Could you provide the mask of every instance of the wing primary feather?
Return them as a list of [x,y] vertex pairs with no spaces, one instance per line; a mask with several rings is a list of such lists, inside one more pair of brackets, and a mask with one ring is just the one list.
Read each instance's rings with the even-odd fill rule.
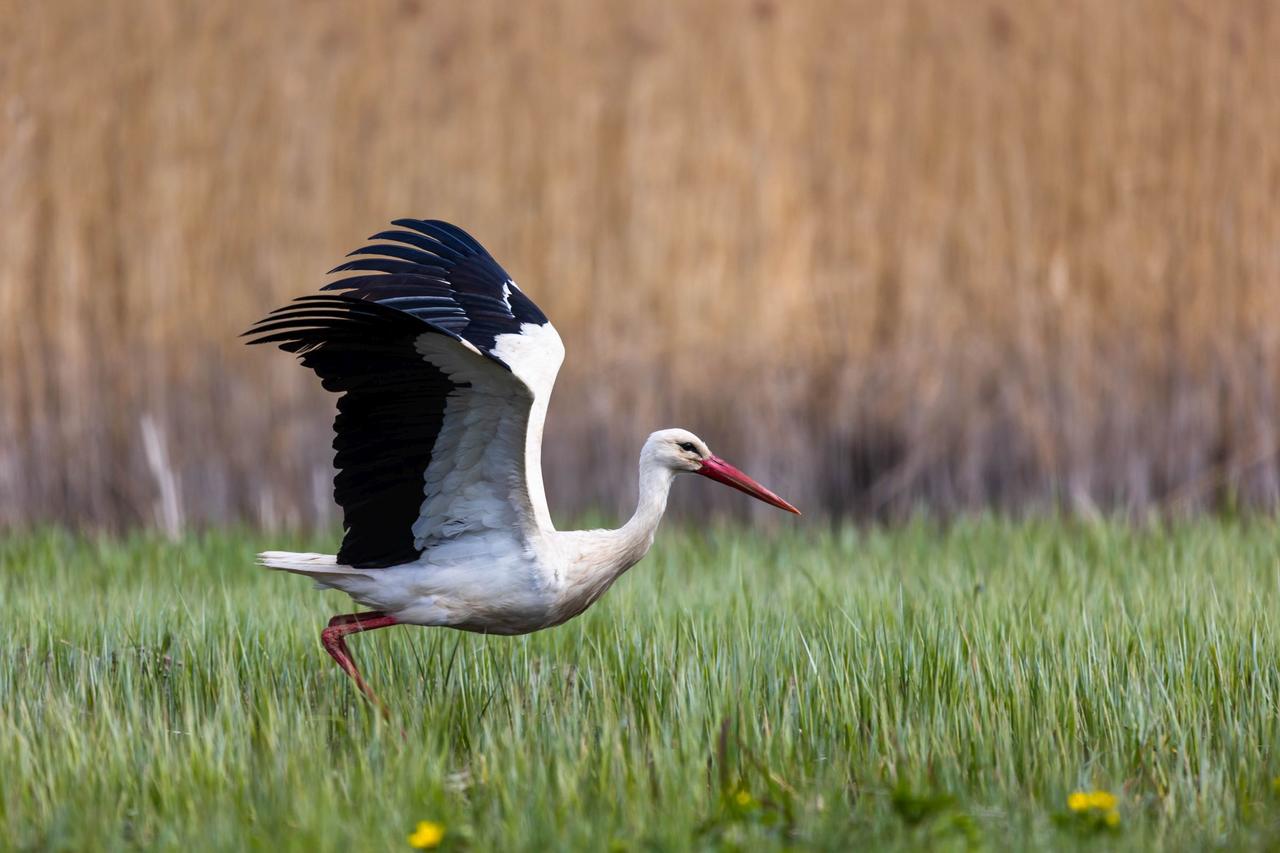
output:
[[425,233],[445,233],[460,244],[466,247],[473,253],[488,257],[492,257],[484,247],[469,234],[462,229],[452,224],[442,220],[421,220],[421,225],[432,230]]

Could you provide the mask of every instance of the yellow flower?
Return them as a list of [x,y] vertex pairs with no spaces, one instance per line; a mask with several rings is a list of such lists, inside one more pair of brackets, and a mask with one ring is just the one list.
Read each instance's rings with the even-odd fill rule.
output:
[[1107,826],[1114,828],[1118,826],[1120,822],[1120,817],[1118,811],[1112,809],[1107,811],[1104,817],[1104,820]]
[[1094,791],[1089,796],[1089,804],[1092,808],[1103,811],[1114,811],[1118,800],[1113,794],[1105,791]]
[[735,800],[739,806],[746,807],[750,805],[752,801],[752,796],[746,789],[740,789],[735,796]]
[[1082,812],[1090,810],[1095,810],[1105,812],[1114,811],[1117,804],[1117,798],[1112,794],[1106,791],[1095,790],[1091,792],[1077,791],[1071,793],[1068,798],[1067,803],[1070,810],[1076,812]]
[[445,829],[442,824],[429,821],[422,821],[417,824],[416,830],[408,838],[408,843],[413,847],[419,849],[429,849],[437,847],[444,837]]

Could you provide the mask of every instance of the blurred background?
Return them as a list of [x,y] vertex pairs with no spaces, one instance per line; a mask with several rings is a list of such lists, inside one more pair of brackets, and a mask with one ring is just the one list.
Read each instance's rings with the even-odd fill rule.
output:
[[[0,33],[0,525],[56,521],[88,526],[331,525],[331,397],[287,354],[243,346],[236,336],[269,309],[326,283],[325,270],[395,216],[446,218],[473,232],[557,324],[569,351],[548,422],[545,470],[556,516],[630,508],[638,445],[652,429],[680,424],[810,512],[882,518],[976,510],[1180,515],[1227,507],[1274,508],[1280,487],[1280,9],[1268,0],[772,2],[436,2],[264,3],[54,0],[40,4],[4,3]],[[726,489],[676,489],[683,507],[750,509]]]

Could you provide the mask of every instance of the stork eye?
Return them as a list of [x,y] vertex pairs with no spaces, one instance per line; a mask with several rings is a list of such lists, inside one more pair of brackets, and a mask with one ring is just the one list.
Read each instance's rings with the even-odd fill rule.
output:
[[683,442],[678,445],[681,450],[688,452],[696,452],[696,448],[695,445],[689,442]]

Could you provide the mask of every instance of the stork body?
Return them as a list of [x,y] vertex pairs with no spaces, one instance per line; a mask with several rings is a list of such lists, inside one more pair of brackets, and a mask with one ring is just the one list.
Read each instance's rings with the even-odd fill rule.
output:
[[656,433],[646,444],[641,473],[642,492],[635,517],[617,530],[557,531],[550,524],[522,526],[512,530],[494,528],[469,537],[458,536],[440,543],[411,563],[380,568],[360,568],[338,564],[336,555],[267,552],[259,556],[265,566],[310,576],[325,586],[339,589],[364,606],[394,617],[398,623],[449,627],[489,634],[518,635],[557,625],[588,609],[624,572],[643,558],[652,544],[674,475],[655,458],[657,449],[667,438],[697,439],[681,429]]
[[700,473],[794,513],[798,510],[716,456],[691,432],[673,428],[651,434],[640,455],[637,511],[618,530],[556,531],[550,518],[540,471],[543,422],[564,349],[554,327],[480,244],[459,228],[443,222],[403,219],[371,239],[386,241],[352,252],[357,258],[335,269],[359,273],[325,287],[340,293],[303,296],[254,325],[251,343],[274,343],[300,357],[339,398],[335,430],[335,498],[343,510],[345,533],[338,555],[267,552],[258,556],[263,566],[309,576],[325,587],[341,590],[372,611],[335,617],[322,634],[324,646],[373,701],[378,700],[358,672],[345,647],[346,634],[397,624],[440,626],[491,634],[522,634],[558,625],[584,611],[648,551],[666,507],[668,493],[676,473]]

